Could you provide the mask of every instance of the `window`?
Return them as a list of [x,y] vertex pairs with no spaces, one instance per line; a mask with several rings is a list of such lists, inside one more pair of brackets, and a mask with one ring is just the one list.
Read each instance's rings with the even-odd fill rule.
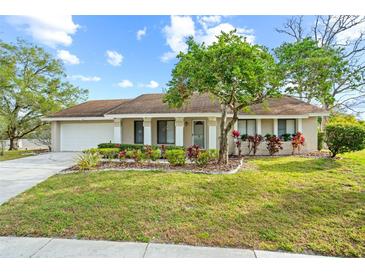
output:
[[238,121],[238,129],[241,135],[245,135],[246,134],[250,136],[252,136],[256,134],[256,120],[252,119],[241,119],[239,120]]
[[296,123],[295,119],[279,119],[278,122],[278,135],[279,137],[285,134],[295,134],[296,132]]
[[175,142],[175,122],[172,120],[161,120],[157,121],[157,143],[160,144],[174,144]]
[[134,143],[137,144],[143,144],[144,142],[144,134],[143,121],[134,121]]

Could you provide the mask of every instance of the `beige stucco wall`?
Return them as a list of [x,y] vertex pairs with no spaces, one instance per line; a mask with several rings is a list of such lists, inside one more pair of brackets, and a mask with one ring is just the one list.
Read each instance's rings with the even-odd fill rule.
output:
[[[302,119],[302,132],[306,140],[301,152],[304,153],[317,150],[317,117],[309,117],[311,118]],[[269,133],[269,134],[273,134],[273,119],[261,119],[262,129],[262,136],[264,136]],[[283,142],[283,150],[281,150],[275,155],[288,155],[292,153],[292,149],[291,142],[289,141],[287,142]],[[268,155],[268,151],[266,147],[266,143],[262,142],[259,146],[256,155]],[[233,154],[237,153],[236,149],[237,150],[232,137],[230,133],[229,140],[229,153]],[[243,155],[248,154],[248,142],[242,142],[242,151]]]
[[[306,140],[304,147],[302,152],[316,151],[317,147],[317,117],[309,117],[311,118],[302,119],[302,130]],[[200,120],[205,121],[206,148],[208,147],[209,141],[209,135],[208,118],[194,117],[189,118],[184,118],[184,146],[188,146],[192,144],[192,120]],[[52,151],[60,151],[61,146],[61,142],[60,138],[61,134],[61,123],[106,123],[106,121],[96,121],[58,122],[51,122],[52,142]],[[144,120],[142,119],[122,119],[121,124],[122,138],[121,142],[125,144],[134,144],[134,120]],[[269,134],[273,134],[273,119],[261,119],[262,135]],[[157,145],[157,120],[166,120],[166,118],[151,118],[152,134],[152,144]],[[291,154],[292,151],[291,142],[283,142],[284,150],[282,149],[278,155],[282,155]],[[228,140],[229,152],[231,154],[236,153],[236,148],[230,132]],[[257,155],[269,155],[264,141],[259,147]],[[219,117],[216,121],[216,139],[217,149],[219,146],[219,132],[220,120]],[[243,142],[242,147],[243,154],[248,153],[247,142]],[[113,124],[113,121],[109,122]]]
[[[192,125],[194,120],[205,121],[205,137],[206,135],[205,144],[208,148],[209,141],[208,118],[194,117],[190,117],[188,118],[184,118],[184,146],[190,146],[192,143]],[[134,121],[142,119],[122,119],[122,143],[127,144],[134,144]],[[157,146],[157,120],[170,120],[172,119],[160,118],[151,118],[152,136],[152,144]],[[220,119],[217,119],[216,124],[217,122],[216,141],[218,147],[219,135],[219,127]],[[176,135],[175,138],[176,140]]]

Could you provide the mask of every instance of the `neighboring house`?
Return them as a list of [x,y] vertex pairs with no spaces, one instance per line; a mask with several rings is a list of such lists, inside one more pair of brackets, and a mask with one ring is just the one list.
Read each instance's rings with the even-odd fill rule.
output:
[[[49,149],[47,145],[43,144],[43,143],[36,139],[19,139],[18,142],[18,146],[20,150],[42,150]],[[5,143],[5,147],[8,149],[10,145],[10,141],[6,139]]]
[[[42,119],[52,123],[52,147],[54,151],[79,151],[96,146],[100,143],[110,142],[127,144],[166,145],[188,146],[193,144],[197,144],[204,148],[214,149],[218,148],[219,129],[221,113],[219,104],[206,95],[195,95],[180,109],[170,108],[162,100],[164,94],[144,94],[133,99],[127,100],[99,100],[89,101],[61,111]],[[289,96],[284,96],[280,98],[269,99],[264,103],[251,106],[249,112],[241,112],[238,121],[235,126],[241,133],[250,135],[257,134],[265,135],[272,134],[279,136],[286,133],[293,134],[299,131],[303,133],[306,139],[303,151],[307,152],[317,150],[317,116],[328,116],[327,112],[320,108]],[[284,149],[279,154],[291,154],[291,142],[284,142]],[[229,135],[229,153],[235,153],[233,138]],[[264,142],[259,146],[258,154],[267,154],[266,144]],[[243,143],[243,153],[247,148],[247,144]]]

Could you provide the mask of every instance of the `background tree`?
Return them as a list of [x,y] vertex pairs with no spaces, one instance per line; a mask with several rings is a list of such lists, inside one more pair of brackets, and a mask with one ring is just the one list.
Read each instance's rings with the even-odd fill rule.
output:
[[[240,36],[236,34],[236,30],[228,33],[223,32],[217,37],[217,41],[210,45],[200,44],[196,43],[192,37],[187,40],[188,49],[186,53],[180,53],[177,57],[179,60],[172,72],[172,78],[167,85],[167,91],[165,96],[165,100],[171,107],[179,107],[195,93],[203,94],[204,93],[211,95],[212,99],[218,100],[221,106],[221,113],[219,148],[219,162],[224,163],[228,163],[228,135],[234,124],[238,119],[238,113],[253,104],[260,103],[266,98],[278,95],[279,76],[277,67],[273,57],[266,48],[258,45],[252,45],[247,42]],[[232,119],[227,122],[227,114],[232,115]]]
[[[307,29],[302,16],[293,17],[287,21],[283,27],[276,30],[280,33],[283,33],[291,37],[296,41],[301,41],[306,38],[309,37],[318,42],[319,47],[328,47],[333,48],[341,52],[341,58],[346,61],[346,68],[341,77],[333,79],[329,94],[334,98],[334,103],[329,105],[325,104],[323,105],[326,109],[349,110],[357,114],[362,112],[354,108],[365,104],[365,60],[363,56],[365,52],[365,16],[350,16],[346,15],[334,16],[330,15],[328,16],[316,16],[310,29]],[[321,102],[325,100],[318,100]]]
[[279,61],[279,65],[284,75],[284,92],[295,96],[309,103],[315,100],[327,109],[331,108],[335,104],[335,99],[331,92],[333,82],[339,81],[346,72],[347,61],[343,59],[340,51],[327,46],[320,47],[317,42],[310,38],[306,38],[292,43],[285,43],[274,50]]
[[0,116],[6,119],[7,123],[6,134],[10,141],[10,150],[18,148],[18,140],[26,136],[43,125],[41,117],[66,107],[68,107],[85,98],[87,94],[87,90],[80,89],[65,81],[64,82],[65,74],[61,61],[55,59],[41,48],[27,43],[19,39],[16,44],[11,44],[0,42]]
[[33,132],[29,134],[29,138],[34,139],[37,145],[42,145],[47,146],[49,151],[51,151],[51,128],[50,124],[45,124],[44,126],[40,127],[36,130]]

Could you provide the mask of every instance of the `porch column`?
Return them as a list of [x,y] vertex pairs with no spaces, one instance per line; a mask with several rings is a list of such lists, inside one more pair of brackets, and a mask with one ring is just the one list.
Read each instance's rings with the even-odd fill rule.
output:
[[151,118],[145,118],[143,119],[144,135],[144,144],[147,145],[152,145],[152,131],[151,122]]
[[297,121],[297,131],[303,133],[302,120],[302,118],[298,118]]
[[261,119],[256,119],[256,134],[261,135],[262,133]]
[[53,152],[57,152],[60,151],[60,122],[56,121],[52,121],[54,122],[51,122],[51,148]]
[[184,146],[184,118],[175,118],[175,145],[178,146]]
[[273,134],[276,136],[278,136],[278,119],[273,119]]
[[121,145],[122,141],[122,132],[121,119],[114,119],[114,141],[112,142],[116,143],[120,143]]
[[208,119],[208,123],[209,141],[208,148],[211,149],[217,149],[217,122],[215,117],[209,117]]

